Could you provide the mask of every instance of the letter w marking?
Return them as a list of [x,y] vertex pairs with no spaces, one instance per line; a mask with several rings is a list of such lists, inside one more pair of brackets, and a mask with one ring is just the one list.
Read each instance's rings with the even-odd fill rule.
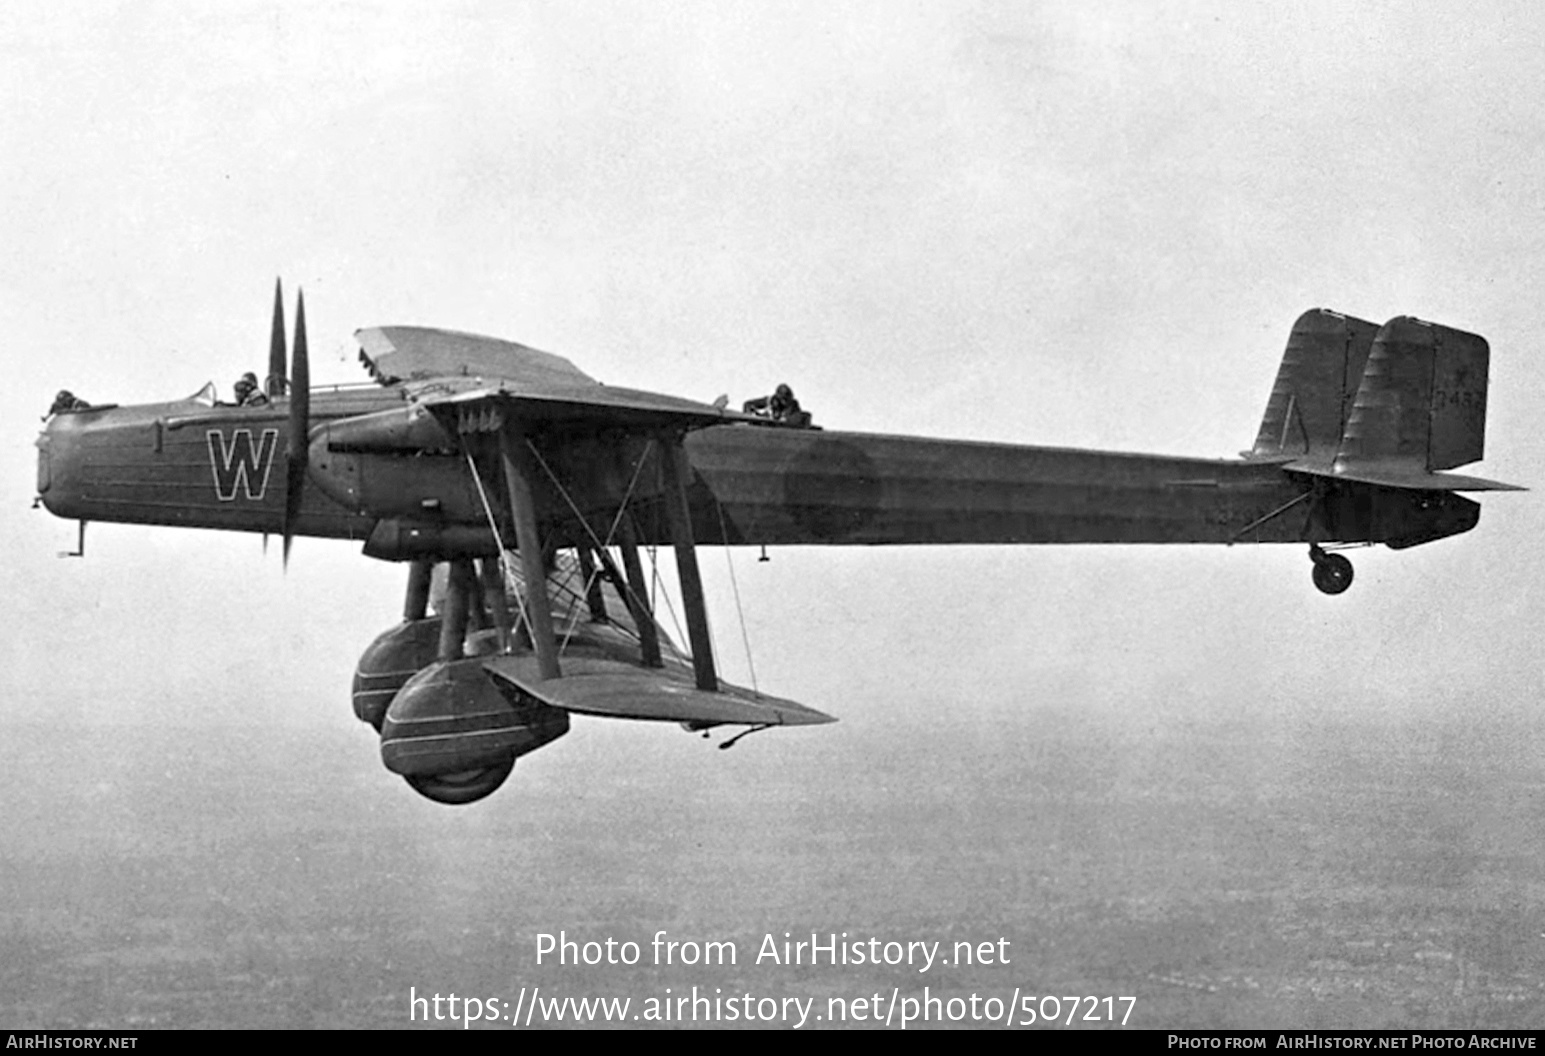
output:
[[215,429],[207,432],[208,447],[217,497],[224,503],[236,500],[238,486],[243,488],[249,500],[262,500],[265,494],[278,435],[277,429],[263,429],[259,445],[254,449],[251,429],[239,429],[232,434],[228,448],[223,433]]

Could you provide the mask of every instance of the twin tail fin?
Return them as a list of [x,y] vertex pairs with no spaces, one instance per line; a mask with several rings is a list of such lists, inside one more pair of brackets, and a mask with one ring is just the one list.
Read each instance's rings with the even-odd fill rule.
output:
[[1295,322],[1254,446],[1246,458],[1281,462],[1286,469],[1310,475],[1404,489],[1440,491],[1523,490],[1514,485],[1444,472],[1483,458],[1489,358],[1488,342],[1477,335],[1410,317],[1396,317],[1382,326],[1322,309],[1312,309]]

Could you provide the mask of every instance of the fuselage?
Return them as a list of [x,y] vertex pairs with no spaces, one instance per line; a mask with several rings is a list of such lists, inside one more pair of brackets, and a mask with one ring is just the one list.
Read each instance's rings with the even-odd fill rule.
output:
[[[1316,481],[1283,469],[1280,460],[1219,460],[1008,445],[741,424],[697,428],[685,437],[693,534],[698,543],[742,545],[1333,542],[1379,542],[1407,546],[1467,530],[1477,521],[1479,506],[1456,494]],[[55,414],[39,438],[38,494],[51,513],[71,519],[279,533],[285,509],[283,459],[291,427],[285,398],[259,409],[220,405],[204,397],[158,404],[106,407]],[[501,519],[498,474],[469,459],[452,436],[424,442],[425,423],[400,389],[373,385],[312,390],[308,437],[310,457],[294,534],[362,540],[372,555],[390,559],[491,553]],[[546,535],[581,544],[587,528],[602,536],[624,503],[632,511],[641,543],[667,542],[660,508],[663,486],[647,434],[612,431],[603,436],[536,432],[530,438],[544,468],[533,498]],[[372,429],[370,443],[358,443],[352,425],[367,414],[401,428]]]

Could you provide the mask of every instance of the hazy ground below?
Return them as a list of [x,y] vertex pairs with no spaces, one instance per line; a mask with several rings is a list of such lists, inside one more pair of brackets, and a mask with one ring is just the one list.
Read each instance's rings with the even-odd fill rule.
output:
[[[951,721],[887,723],[878,708],[831,728],[761,733],[725,753],[676,729],[577,720],[571,735],[522,761],[502,791],[469,809],[429,805],[381,768],[370,731],[338,721],[304,728],[7,725],[0,750],[8,801],[0,837],[0,1021],[15,1027],[407,1026],[409,991],[515,999],[523,985],[551,995],[656,997],[692,987],[760,997],[902,995],[1135,995],[1131,1025],[1147,1027],[1538,1027],[1545,1019],[1545,861],[1540,840],[1545,734],[1527,719],[1333,718],[1253,707],[1250,717],[1030,709]],[[1009,964],[916,968],[753,964],[762,936],[813,932],[902,941],[1008,941]],[[537,965],[536,935],[564,931],[571,938],[639,942],[639,967]],[[735,942],[736,966],[653,967],[648,942],[661,929],[674,939]]]

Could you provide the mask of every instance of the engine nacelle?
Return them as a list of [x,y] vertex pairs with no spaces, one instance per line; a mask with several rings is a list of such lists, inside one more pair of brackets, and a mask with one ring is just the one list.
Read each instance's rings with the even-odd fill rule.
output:
[[418,792],[441,803],[467,803],[487,795],[504,781],[517,758],[565,734],[570,726],[567,712],[530,699],[509,685],[495,682],[482,668],[483,659],[471,658],[452,661],[437,661],[412,676],[395,695],[381,725],[381,756],[387,769],[404,777]]
[[377,522],[366,541],[363,552],[366,556],[387,561],[431,560],[438,561],[458,557],[494,557],[499,553],[494,533],[485,525],[431,523],[426,521],[383,518]]

